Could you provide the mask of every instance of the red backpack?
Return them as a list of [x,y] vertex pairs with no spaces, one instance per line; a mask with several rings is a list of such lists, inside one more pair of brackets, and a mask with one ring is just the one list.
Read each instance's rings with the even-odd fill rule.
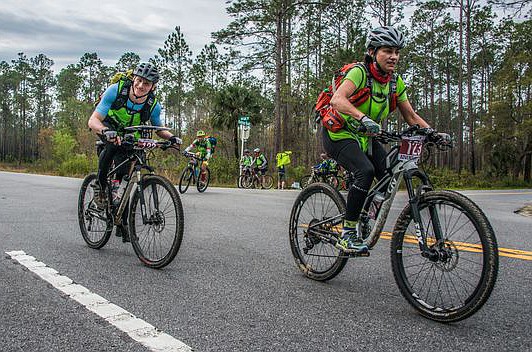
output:
[[[338,111],[330,106],[330,100],[350,70],[356,67],[363,68],[366,73],[366,85],[362,88],[357,89],[348,99],[355,107],[362,105],[371,95],[371,90],[373,82],[373,78],[366,65],[361,62],[353,62],[345,65],[334,73],[333,79],[330,85],[319,94],[315,106],[316,122],[321,123],[324,127],[333,132],[337,132],[344,127],[345,121]],[[397,77],[393,74],[390,84],[390,94],[389,99],[390,107],[389,112],[394,111],[397,105]]]

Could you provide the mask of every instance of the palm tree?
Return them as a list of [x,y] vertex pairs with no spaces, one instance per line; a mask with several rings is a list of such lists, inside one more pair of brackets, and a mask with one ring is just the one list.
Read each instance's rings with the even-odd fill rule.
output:
[[214,112],[211,121],[214,128],[225,128],[233,131],[234,154],[237,159],[239,158],[238,141],[238,120],[240,116],[250,116],[250,120],[252,124],[260,123],[262,119],[261,112],[262,102],[264,98],[254,89],[246,87],[240,84],[231,84],[216,92],[214,99]]

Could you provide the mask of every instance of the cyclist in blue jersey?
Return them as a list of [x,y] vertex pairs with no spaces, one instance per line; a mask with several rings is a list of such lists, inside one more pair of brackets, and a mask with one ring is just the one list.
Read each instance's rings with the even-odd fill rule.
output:
[[[89,119],[88,126],[93,131],[104,141],[108,142],[99,154],[98,175],[98,183],[95,189],[95,203],[101,209],[105,208],[107,200],[105,196],[108,185],[106,176],[113,161],[118,164],[127,159],[127,152],[119,147],[125,133],[124,128],[149,123],[155,126],[163,126],[160,116],[161,106],[154,94],[159,75],[155,66],[149,63],[140,63],[133,73],[133,79],[124,79],[108,87]],[[158,136],[168,140],[175,144],[181,144],[181,140],[168,131],[157,131]],[[117,177],[119,181],[128,173],[128,165],[124,165],[117,172]],[[117,235],[121,234],[125,240],[127,233],[124,226],[118,226]]]

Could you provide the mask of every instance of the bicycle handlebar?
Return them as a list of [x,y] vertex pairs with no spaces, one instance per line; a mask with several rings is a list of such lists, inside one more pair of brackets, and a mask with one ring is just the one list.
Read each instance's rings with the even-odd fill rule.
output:
[[400,142],[403,137],[408,136],[413,136],[418,135],[427,137],[427,144],[435,145],[441,150],[449,149],[453,147],[452,142],[442,139],[441,137],[434,129],[430,128],[422,128],[418,125],[414,125],[400,132],[390,132],[382,130],[378,135],[373,138],[381,142],[386,144],[390,142]]
[[186,152],[188,151],[183,151],[183,155],[186,157],[189,157],[195,159],[199,161],[203,161],[207,159],[196,156],[194,153]]

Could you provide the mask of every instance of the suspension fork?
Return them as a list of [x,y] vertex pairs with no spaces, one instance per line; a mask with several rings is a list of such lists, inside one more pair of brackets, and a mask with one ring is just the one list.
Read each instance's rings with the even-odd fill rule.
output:
[[[419,199],[422,192],[427,189],[431,190],[432,188],[427,176],[422,172],[417,169],[413,169],[405,172],[404,175],[405,184],[408,192],[410,206],[414,223],[416,235],[422,255],[426,257],[432,257],[433,253],[427,245],[427,233],[429,225],[427,223],[427,229],[424,228],[419,209]],[[436,240],[440,241],[443,237],[439,215],[435,205],[429,203],[429,210],[430,218],[436,239]],[[421,180],[422,184],[415,192],[412,181],[415,176]]]

